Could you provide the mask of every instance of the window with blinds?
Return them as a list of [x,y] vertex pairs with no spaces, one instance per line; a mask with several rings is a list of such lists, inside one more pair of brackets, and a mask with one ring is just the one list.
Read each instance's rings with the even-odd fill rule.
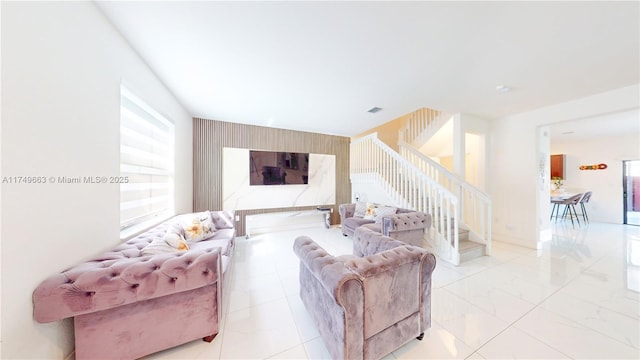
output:
[[158,216],[173,215],[174,209],[173,203],[174,181],[174,125],[164,117],[150,107],[125,87],[121,87],[120,165],[120,174],[125,181],[120,183],[120,226],[121,230],[140,223]]

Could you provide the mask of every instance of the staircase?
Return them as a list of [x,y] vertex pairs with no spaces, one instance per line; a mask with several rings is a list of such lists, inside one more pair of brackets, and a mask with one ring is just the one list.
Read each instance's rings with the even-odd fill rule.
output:
[[[491,253],[491,203],[488,195],[460,179],[449,171],[420,152],[411,144],[424,143],[427,133],[434,134],[452,115],[432,110],[420,109],[409,116],[406,127],[400,132],[399,153],[378,139],[375,133],[353,141],[351,145],[351,178],[377,182],[394,201],[401,206],[432,214],[432,226],[427,237],[428,243],[440,258],[457,266],[462,262]],[[423,132],[414,127],[423,127]]]
[[417,148],[421,146],[432,136],[451,118],[452,114],[431,109],[425,108],[421,108],[412,113],[408,114],[407,122],[404,128],[400,130],[399,135],[400,140],[410,144]]
[[[459,262],[461,263],[467,261],[486,255],[488,255],[487,250],[487,245],[477,242],[471,240],[471,231],[467,229],[465,225],[461,224],[457,231],[458,237],[458,247],[457,251],[459,255]],[[453,228],[452,231],[456,231]]]
[[491,202],[488,195],[458,177],[439,164],[423,154],[413,147],[400,140],[399,147],[401,156],[406,159],[428,176],[434,179],[460,201],[460,219],[461,225],[459,229],[460,246],[459,251],[462,260],[468,260],[477,257],[490,254],[491,236]]

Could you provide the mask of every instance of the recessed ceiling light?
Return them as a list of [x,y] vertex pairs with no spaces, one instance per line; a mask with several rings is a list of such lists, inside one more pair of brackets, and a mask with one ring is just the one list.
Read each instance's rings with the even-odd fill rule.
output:
[[376,113],[382,110],[382,108],[377,107],[373,107],[366,111],[368,112],[371,113]]
[[496,90],[498,93],[499,94],[503,94],[511,91],[512,90],[508,87],[504,85],[498,85],[497,87],[496,85]]

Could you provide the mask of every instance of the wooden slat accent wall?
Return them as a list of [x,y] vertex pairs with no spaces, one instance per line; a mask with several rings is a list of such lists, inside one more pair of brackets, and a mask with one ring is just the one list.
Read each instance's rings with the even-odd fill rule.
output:
[[[349,173],[350,169],[349,165],[350,137],[345,137],[297,131],[195,118],[193,122],[193,197],[194,211],[198,211],[222,209],[223,205],[222,173],[223,153],[223,147],[267,150],[272,151],[303,152],[321,154],[331,154],[336,156],[336,200],[331,217],[331,224],[339,224],[338,204],[351,202],[351,186]],[[240,221],[236,222],[237,236],[245,235],[245,216],[253,214],[287,211],[314,209],[316,206],[306,207],[267,209],[236,210],[236,215],[240,215]]]

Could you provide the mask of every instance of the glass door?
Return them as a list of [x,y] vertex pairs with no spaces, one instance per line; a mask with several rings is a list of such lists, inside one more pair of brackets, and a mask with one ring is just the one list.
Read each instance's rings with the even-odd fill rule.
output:
[[631,161],[623,161],[623,182],[624,224],[635,225],[640,225],[640,160],[635,160]]

